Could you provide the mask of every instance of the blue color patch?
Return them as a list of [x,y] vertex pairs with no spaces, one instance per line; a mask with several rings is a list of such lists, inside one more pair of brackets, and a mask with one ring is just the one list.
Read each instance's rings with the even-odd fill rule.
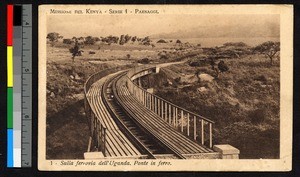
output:
[[13,129],[7,129],[7,167],[14,167],[13,158]]

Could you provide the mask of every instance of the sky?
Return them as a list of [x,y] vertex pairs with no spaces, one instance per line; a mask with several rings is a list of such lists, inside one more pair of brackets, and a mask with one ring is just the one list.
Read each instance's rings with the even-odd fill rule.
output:
[[[141,37],[167,33],[173,33],[179,31],[186,31],[201,28],[214,27],[221,30],[228,29],[228,26],[237,26],[242,25],[251,28],[264,28],[265,25],[272,24],[279,28],[280,21],[279,20],[279,15],[226,15],[210,15],[188,14],[186,15],[133,15],[77,15],[49,15],[47,19],[47,32],[57,32],[66,38],[85,36],[102,36],[127,34]],[[227,26],[227,29],[222,27]]]

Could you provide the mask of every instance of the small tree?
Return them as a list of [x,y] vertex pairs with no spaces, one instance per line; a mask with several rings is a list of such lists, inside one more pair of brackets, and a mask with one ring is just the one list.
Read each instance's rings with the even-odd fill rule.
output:
[[125,43],[125,35],[121,35],[120,38],[119,43],[120,45],[124,45]]
[[93,44],[97,41],[94,40],[96,39],[91,36],[87,36],[86,38],[85,36],[85,40],[84,43],[88,45],[95,45]]
[[279,42],[267,41],[269,42],[265,42],[259,45],[254,48],[254,51],[256,51],[262,54],[263,54],[270,59],[270,63],[273,64],[273,60],[276,55],[280,50],[280,42]]
[[125,43],[126,43],[131,40],[132,37],[127,34],[123,37],[125,38]]
[[143,45],[145,45],[149,46],[151,41],[149,36],[147,36],[143,39],[141,40],[143,41],[141,41]]
[[132,42],[135,42],[137,40],[137,36],[135,36],[131,38]]
[[79,45],[77,40],[76,39],[74,47],[70,49],[69,50],[71,54],[72,52],[72,60],[74,63],[75,57],[75,56],[79,55],[81,52],[79,50]]
[[50,32],[52,33],[48,33],[46,38],[51,42],[51,46],[54,46],[54,43],[58,41],[58,39],[60,39],[64,37],[62,36],[58,33],[54,32]]

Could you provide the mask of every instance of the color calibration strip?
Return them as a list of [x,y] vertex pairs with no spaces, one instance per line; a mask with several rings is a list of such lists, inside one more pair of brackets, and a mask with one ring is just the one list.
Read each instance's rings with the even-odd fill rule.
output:
[[13,120],[13,20],[14,6],[12,5],[8,5],[7,8],[7,167],[13,167],[18,163],[14,158],[14,141]]
[[31,89],[32,81],[31,69],[32,61],[32,25],[31,27],[32,12],[31,5],[7,5],[7,88],[7,161],[7,167],[31,167],[31,131],[32,126],[31,117],[31,106],[32,100],[31,95],[32,87]]

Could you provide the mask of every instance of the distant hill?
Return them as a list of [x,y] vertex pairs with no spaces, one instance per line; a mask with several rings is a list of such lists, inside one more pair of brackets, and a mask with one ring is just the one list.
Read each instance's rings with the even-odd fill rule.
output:
[[229,25],[221,26],[216,25],[210,26],[200,26],[196,28],[188,29],[184,29],[177,31],[169,33],[164,33],[156,34],[149,37],[154,38],[172,38],[170,39],[177,38],[202,38],[223,37],[239,38],[262,37],[279,37],[280,35],[280,28],[278,24],[270,23],[264,23],[266,24],[262,24],[256,25],[255,24],[249,25],[250,24],[244,25],[233,26]]

